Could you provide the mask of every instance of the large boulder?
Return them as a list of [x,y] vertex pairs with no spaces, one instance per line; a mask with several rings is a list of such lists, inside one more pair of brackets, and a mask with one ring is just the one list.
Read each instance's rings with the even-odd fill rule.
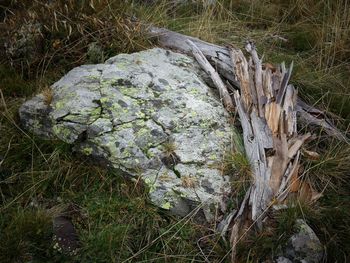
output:
[[206,84],[201,70],[193,59],[184,55],[156,48],[133,54],[121,54],[111,58],[102,64],[80,66],[72,70],[52,86],[52,94],[45,92],[24,103],[19,111],[22,124],[25,128],[38,135],[50,138],[57,138],[67,143],[74,144],[74,149],[82,153],[104,161],[110,166],[147,185],[151,201],[158,206],[183,216],[198,207],[207,220],[211,220],[222,199],[230,192],[229,177],[221,170],[223,154],[231,145],[231,129],[228,122],[228,116],[214,90]]

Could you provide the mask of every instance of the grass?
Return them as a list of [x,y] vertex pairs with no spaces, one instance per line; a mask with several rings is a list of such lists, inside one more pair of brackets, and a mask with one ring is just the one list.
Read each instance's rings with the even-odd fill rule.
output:
[[15,209],[12,209],[11,213],[7,213],[4,217],[1,218],[2,231],[1,254],[1,262],[13,262],[28,261],[32,259],[33,255],[39,260],[45,260],[49,255],[51,240],[51,223],[50,219],[45,211],[41,209],[28,209],[24,210],[19,208]]
[[[165,214],[157,208],[150,204],[144,190],[139,184],[130,182],[114,172],[101,167],[92,165],[89,160],[71,154],[71,147],[60,142],[44,141],[26,134],[19,130],[11,120],[2,120],[2,133],[1,152],[7,152],[1,167],[1,190],[2,202],[0,222],[0,230],[2,238],[0,242],[1,262],[20,262],[32,260],[36,262],[43,262],[49,258],[54,262],[122,262],[133,256],[141,249],[146,247],[145,251],[134,257],[136,261],[150,260],[154,262],[184,262],[196,259],[203,260],[204,255],[201,255],[196,240],[212,232],[209,228],[201,227],[192,222],[191,218],[180,222],[175,218]],[[53,210],[57,207],[71,203],[79,205],[85,215],[84,220],[76,225],[82,246],[77,256],[66,257],[53,250],[51,241]],[[219,255],[213,254],[213,259]],[[11,140],[5,141],[9,136]],[[13,112],[18,108],[13,107]],[[215,243],[215,235],[212,242]]]
[[268,227],[266,227],[260,232],[249,232],[244,243],[239,244],[238,248],[238,256],[240,261],[253,262],[259,262],[258,259],[265,258],[270,258],[277,255],[282,252],[283,245],[287,244],[288,240],[295,230],[295,222],[297,219],[302,217],[301,208],[298,206],[293,206],[296,204],[292,204],[288,209],[282,210],[276,212],[272,215],[270,215],[273,219]]
[[[264,55],[264,61],[275,63],[294,61],[296,67],[291,81],[298,87],[303,98],[318,107],[332,112],[337,125],[347,131],[350,123],[350,77],[348,73],[350,68],[350,20],[349,3],[345,0],[300,0],[296,1],[268,0],[218,0],[215,5],[204,7],[200,2],[174,6],[165,1],[151,4],[146,1],[115,1],[111,0],[71,1],[57,0],[45,5],[42,1],[24,1],[6,0],[0,6],[0,46],[15,47],[24,39],[14,32],[20,31],[24,23],[41,23],[42,27],[30,54],[18,52],[15,56],[0,48],[0,68],[1,90],[4,96],[0,102],[0,189],[1,200],[0,229],[0,262],[47,262],[48,257],[55,262],[220,262],[230,248],[213,233],[214,226],[200,226],[187,218],[180,220],[166,214],[149,203],[145,190],[138,184],[126,180],[120,175],[92,163],[85,157],[74,154],[70,146],[57,141],[45,141],[21,130],[17,114],[18,108],[25,99],[40,91],[44,91],[46,103],[50,103],[52,95],[48,87],[75,66],[87,63],[96,63],[116,54],[139,51],[157,45],[145,37],[141,25],[131,23],[132,17],[219,44],[233,44],[242,48],[247,39],[256,40],[259,53]],[[274,224],[263,232],[248,237],[246,242],[239,245],[238,256],[242,262],[253,262],[273,255],[293,230],[294,218],[304,218],[316,231],[326,248],[328,262],[346,262],[350,253],[349,234],[350,224],[349,145],[337,143],[315,130],[320,137],[306,147],[317,152],[322,156],[317,160],[307,160],[303,163],[305,180],[309,180],[317,190],[323,192],[323,197],[315,204],[302,204],[297,199],[294,207],[274,215]],[[82,246],[77,256],[65,256],[52,249],[51,245],[53,209],[66,204],[77,204],[86,216],[83,221],[75,223]],[[238,136],[234,136],[235,149],[228,154],[223,167],[235,174],[232,182],[236,190],[232,197],[232,206],[237,205],[250,181],[250,169]],[[163,146],[165,154],[171,156],[176,146],[171,144]],[[190,179],[183,182],[190,187],[193,183]]]
[[222,170],[223,174],[228,174],[232,175],[231,180],[231,185],[234,190],[231,197],[232,203],[229,203],[229,208],[234,208],[239,207],[240,203],[243,199],[248,188],[252,180],[252,173],[249,161],[246,155],[244,147],[243,139],[237,130],[233,129],[232,132],[232,146],[224,153],[224,157],[222,162],[220,164],[218,168]]

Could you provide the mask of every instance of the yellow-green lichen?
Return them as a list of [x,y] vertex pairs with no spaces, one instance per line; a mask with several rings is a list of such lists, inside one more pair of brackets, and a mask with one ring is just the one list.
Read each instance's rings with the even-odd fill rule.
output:
[[161,206],[161,208],[168,210],[172,207],[170,203],[171,202],[165,202],[167,203],[163,203]]
[[57,110],[64,108],[65,108],[66,104],[67,103],[62,100],[58,101],[52,106]]
[[88,79],[95,80],[99,80],[100,78],[100,76],[98,75],[91,75],[87,76]]
[[126,61],[119,61],[114,64],[118,67],[116,68],[118,68],[122,70],[126,70],[127,68],[127,63],[124,62]]
[[[133,126],[134,125],[130,122],[126,123],[123,123],[118,126],[118,130],[123,130],[127,128],[132,128]],[[132,143],[128,145],[132,145],[133,142],[130,142]]]
[[188,194],[184,192],[180,192],[180,196],[183,198],[189,197],[188,196]]
[[69,138],[72,132],[70,129],[64,126],[60,125],[54,125],[52,131],[53,129],[53,133],[59,138],[67,142],[70,142],[70,140]]
[[94,150],[90,147],[86,147],[82,149],[82,153],[86,155],[91,155],[93,151]]
[[31,126],[34,131],[38,131],[39,129],[39,132],[42,128],[42,125],[41,125],[39,120],[35,119],[31,122]]
[[217,158],[218,157],[214,154],[211,154],[209,157],[210,160],[216,160]]
[[155,154],[149,151],[147,152],[147,156],[148,158],[152,158],[156,155]]
[[93,108],[90,112],[90,118],[93,117],[98,117],[99,116],[101,112],[101,108],[99,107],[95,108]]
[[100,102],[103,103],[105,103],[109,101],[111,99],[107,97],[102,97],[101,99],[100,97]]
[[143,112],[139,111],[140,112],[136,112],[136,116],[139,118],[145,118],[146,116]]
[[123,95],[131,97],[136,97],[139,93],[140,92],[136,89],[131,87],[122,86],[118,86],[118,88],[121,92]]
[[149,134],[149,132],[150,132],[148,128],[144,128],[144,127],[140,129],[136,134],[137,137],[139,137]]
[[196,88],[191,88],[188,93],[194,95],[198,95],[199,94],[199,90]]
[[215,131],[216,136],[219,137],[224,137],[225,135],[225,133],[221,131],[217,130],[218,131]]
[[192,117],[196,117],[198,115],[196,111],[191,111],[191,113],[190,113]]
[[209,119],[201,119],[200,126],[201,128],[205,129],[210,127],[211,125],[211,120]]

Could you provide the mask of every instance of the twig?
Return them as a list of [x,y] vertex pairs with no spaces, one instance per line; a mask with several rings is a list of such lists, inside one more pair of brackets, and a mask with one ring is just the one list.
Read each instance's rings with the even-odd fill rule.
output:
[[224,105],[228,112],[234,112],[235,107],[234,106],[232,100],[228,91],[225,85],[220,76],[212,66],[206,58],[201,51],[192,41],[188,39],[186,42],[190,47],[193,55],[204,71],[208,74],[219,91],[220,95],[220,97],[222,100]]

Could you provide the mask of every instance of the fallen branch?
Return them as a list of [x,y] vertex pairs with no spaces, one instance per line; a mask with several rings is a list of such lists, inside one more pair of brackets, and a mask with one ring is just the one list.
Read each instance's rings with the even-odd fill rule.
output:
[[234,110],[234,106],[232,100],[228,91],[220,76],[212,66],[207,60],[201,51],[192,41],[188,39],[186,42],[191,48],[193,56],[195,57],[197,61],[205,72],[210,76],[214,84],[217,88],[219,91],[220,97],[223,101],[223,103],[228,112],[233,112]]
[[[188,36],[162,28],[154,27],[148,27],[147,29],[150,36],[158,38],[158,44],[163,47],[171,49],[188,54],[192,54],[191,46],[183,44],[188,40],[192,41],[204,55],[212,67],[216,69],[218,74],[236,88],[241,89],[241,84],[237,80],[237,72],[233,70],[232,59],[230,53],[230,48],[224,47],[206,42],[196,38]],[[325,113],[313,107],[298,99],[296,105],[296,109],[299,120],[303,125],[313,125],[322,128],[327,134],[340,140],[348,142],[348,138],[334,126]],[[255,99],[255,93],[251,94]],[[257,54],[252,56],[256,58]],[[261,104],[259,100],[257,105]],[[253,74],[261,74],[256,72]],[[261,106],[260,108],[260,115],[261,113]]]

